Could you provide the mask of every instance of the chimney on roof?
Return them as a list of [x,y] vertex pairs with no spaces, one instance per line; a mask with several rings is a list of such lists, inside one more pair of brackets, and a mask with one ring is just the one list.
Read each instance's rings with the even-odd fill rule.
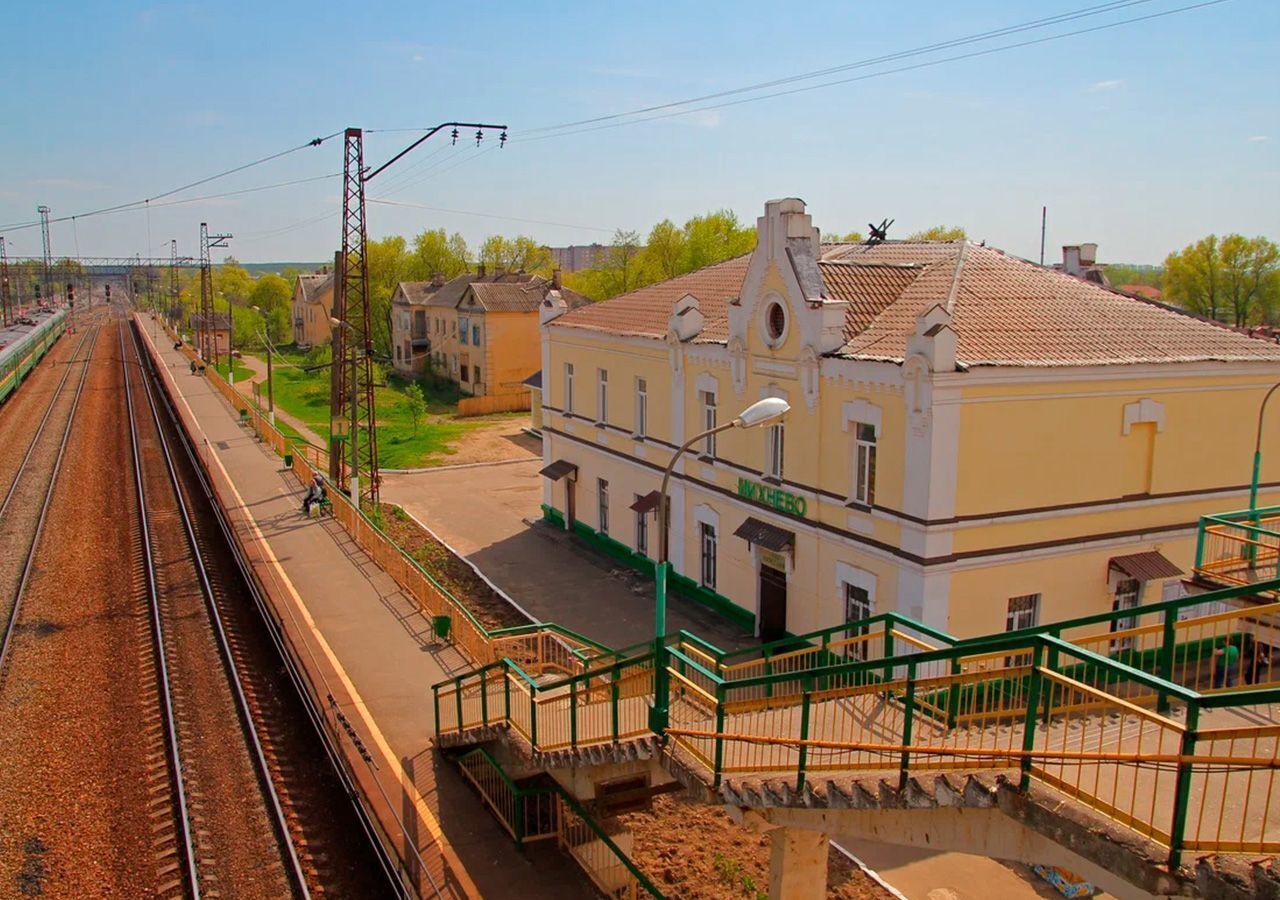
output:
[[1081,266],[1092,266],[1096,264],[1098,243],[1082,243],[1079,247]]
[[486,266],[484,262],[477,263],[477,276],[482,279],[486,276]]
[[823,297],[823,282],[817,263],[821,253],[819,230],[813,226],[811,216],[807,214],[804,201],[797,198],[785,198],[766,201],[764,216],[757,219],[757,252],[763,251],[768,259],[774,259],[794,269],[807,301]]
[[560,267],[553,268],[551,282],[553,290],[560,290],[562,287],[562,273]]
[[439,287],[444,283],[443,273],[437,271],[431,272],[431,282],[432,286]]
[[1081,276],[1083,272],[1083,268],[1081,264],[1081,247],[1078,245],[1064,245],[1062,249],[1063,251],[1063,271],[1067,274],[1077,277]]

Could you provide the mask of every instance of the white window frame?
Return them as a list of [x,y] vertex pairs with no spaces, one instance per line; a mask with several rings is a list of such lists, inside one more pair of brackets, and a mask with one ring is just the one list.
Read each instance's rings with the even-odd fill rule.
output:
[[783,424],[777,424],[768,427],[766,433],[766,465],[764,473],[766,477],[781,481],[783,477],[785,461],[785,433]]
[[712,522],[700,521],[698,525],[699,545],[699,582],[702,587],[715,592],[718,560],[718,539],[716,526]]
[[[874,506],[878,435],[876,427],[873,423],[852,422],[854,438],[853,502],[868,507]],[[869,431],[870,438],[865,437]]]
[[[636,552],[647,557],[648,555],[648,534],[647,513],[643,512],[636,512],[634,524],[634,544]],[[638,501],[642,499],[642,495],[636,493],[635,500]]]
[[564,362],[564,392],[563,401],[565,414],[569,415],[573,415],[573,389],[574,367],[572,362]]
[[[1006,633],[1034,627],[1039,623],[1042,597],[1042,593],[1031,593],[1008,598],[1006,610]],[[1024,653],[1006,657],[1006,667],[1028,665],[1031,661],[1031,655]],[[1019,609],[1013,607],[1018,603]]]
[[[850,623],[869,618],[875,614],[874,609],[875,605],[874,592],[865,586],[849,581],[841,581],[845,622]],[[845,644],[843,654],[846,659],[860,661],[869,658],[867,641]],[[855,630],[851,629],[844,634],[845,639],[860,637],[870,633],[870,626],[863,626]],[[854,614],[854,606],[859,606],[858,615]],[[861,597],[856,596],[855,592],[860,593]]]
[[608,370],[601,368],[597,370],[597,411],[596,420],[597,424],[607,424],[608,420]]
[[647,436],[647,380],[642,377],[636,377],[636,404],[634,436],[642,438]]
[[[716,427],[718,411],[717,402],[717,395],[715,391],[703,390],[701,394],[702,430],[708,431]],[[717,455],[717,435],[711,434],[705,440],[702,454],[703,458],[714,460]]]
[[598,478],[597,482],[598,506],[597,533],[608,536],[609,530],[609,484],[606,479]]

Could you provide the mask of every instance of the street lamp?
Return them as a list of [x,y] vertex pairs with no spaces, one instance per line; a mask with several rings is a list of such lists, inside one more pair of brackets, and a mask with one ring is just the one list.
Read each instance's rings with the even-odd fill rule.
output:
[[[233,298],[229,295],[219,291],[215,296],[224,298],[227,302],[228,306],[228,351],[227,355],[228,365],[228,384],[234,386],[233,329],[234,331]],[[215,341],[216,346],[216,323],[214,327]],[[216,322],[216,311],[215,314],[214,312]]]
[[266,329],[266,315],[259,306],[253,304],[251,308],[264,317],[264,327],[261,333],[266,347],[267,363],[268,418],[271,425],[275,426],[273,393],[272,366],[273,347]]
[[1259,408],[1252,472],[1250,492],[1249,511],[1253,513],[1256,525],[1257,496],[1259,484],[1261,460],[1261,447],[1263,420],[1266,407],[1273,394],[1280,388],[1280,383],[1276,383],[1268,390]]
[[751,405],[730,421],[694,435],[679,448],[666,466],[660,488],[657,508],[660,531],[658,558],[655,568],[656,600],[655,611],[655,683],[654,705],[650,715],[650,730],[656,733],[665,732],[669,719],[668,677],[665,646],[667,583],[670,566],[668,559],[668,500],[667,491],[670,477],[678,460],[693,445],[713,435],[731,428],[749,428],[778,422],[790,409],[789,403],[781,398],[765,398]]

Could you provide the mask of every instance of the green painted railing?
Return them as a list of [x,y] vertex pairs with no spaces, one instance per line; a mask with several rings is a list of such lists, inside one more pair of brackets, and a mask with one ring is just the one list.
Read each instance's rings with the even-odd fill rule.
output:
[[1280,577],[1280,507],[1267,507],[1203,516],[1199,519],[1194,570],[1201,579],[1215,583],[1252,584]]

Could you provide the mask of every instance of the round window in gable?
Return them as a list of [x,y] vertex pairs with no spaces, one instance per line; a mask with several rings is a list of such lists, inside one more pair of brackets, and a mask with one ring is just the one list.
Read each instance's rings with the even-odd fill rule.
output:
[[775,301],[769,304],[765,312],[765,319],[767,332],[771,341],[778,342],[782,337],[787,325],[786,312],[781,303]]

